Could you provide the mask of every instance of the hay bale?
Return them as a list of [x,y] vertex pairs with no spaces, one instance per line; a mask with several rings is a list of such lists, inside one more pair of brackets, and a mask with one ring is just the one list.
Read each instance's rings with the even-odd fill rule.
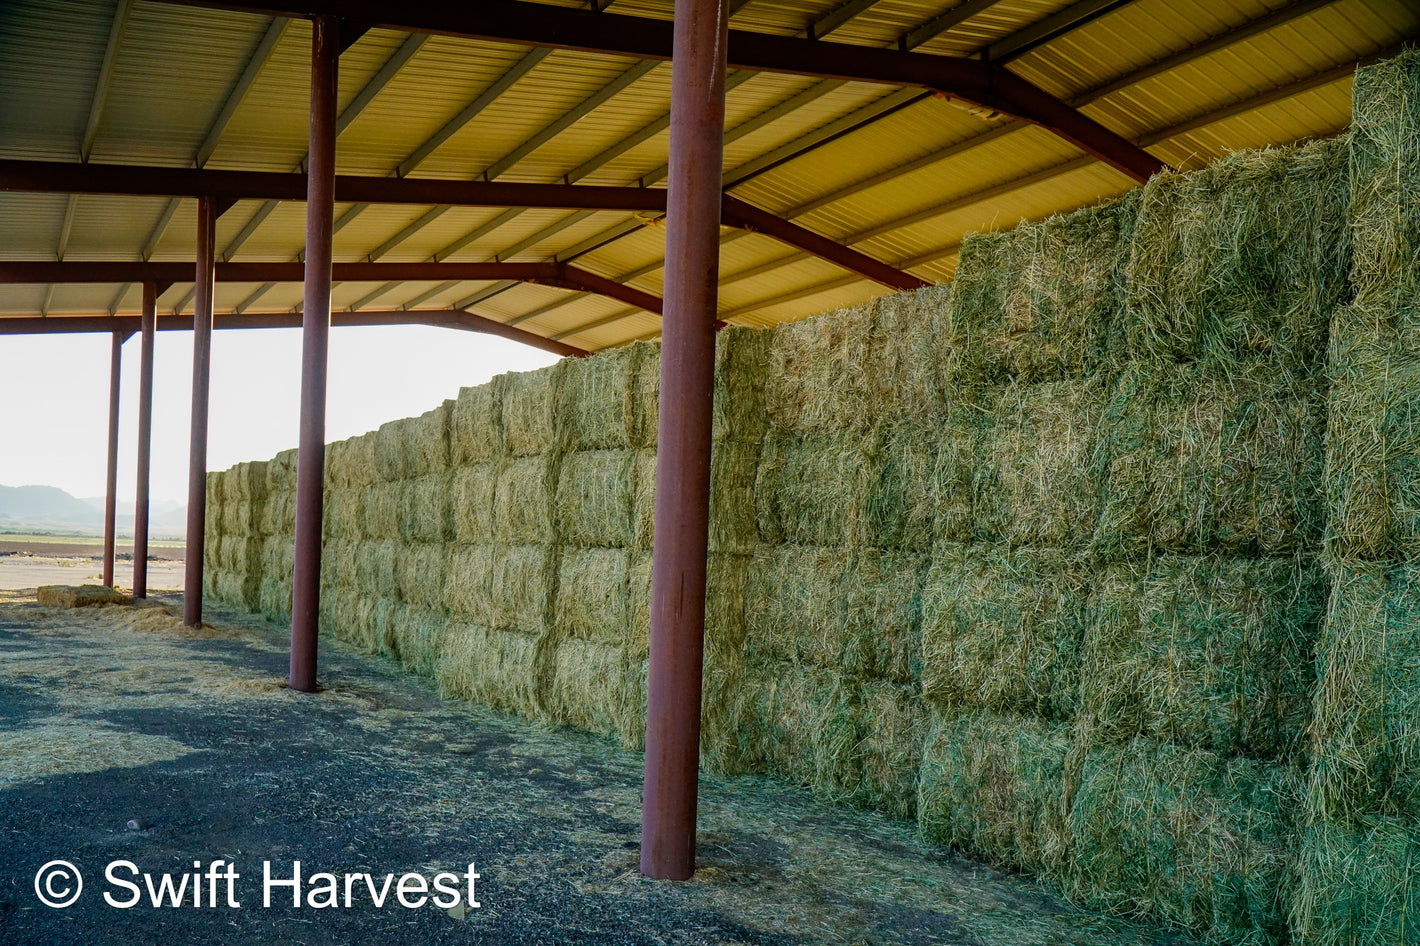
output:
[[777,544],[840,546],[854,542],[858,537],[869,471],[863,449],[871,444],[871,436],[838,431],[800,435],[774,430],[764,438],[754,490],[754,503],[760,541]]
[[378,432],[373,431],[327,446],[327,469],[326,476],[329,483],[336,488],[362,489],[375,484],[378,480],[375,458],[375,450]]
[[442,543],[421,543],[412,545],[400,545],[395,548],[393,593],[400,602],[416,608],[440,611],[447,609],[444,597],[451,552],[450,547]]
[[984,383],[1031,383],[1084,377],[1095,372],[1105,361],[1107,345],[1121,312],[1122,281],[1120,270],[1128,254],[1139,201],[1133,193],[1118,201],[1052,217],[1040,223],[1024,223],[1005,233],[968,235],[963,243],[949,305],[949,332],[955,346],[948,361],[951,383],[975,387]]
[[1349,245],[1346,175],[1348,140],[1344,137],[1297,146],[1232,153],[1193,173],[1156,175],[1142,190],[1127,269],[1129,318],[1123,325],[1127,358],[1159,364],[1192,359],[1210,364],[1215,373],[1226,376],[1252,362],[1284,375],[1307,376],[1324,354],[1328,320],[1346,292]]
[[632,518],[636,483],[635,475],[636,453],[629,450],[596,450],[566,454],[558,466],[555,490],[555,534],[560,542],[576,546],[627,547],[634,539]]
[[365,488],[359,502],[361,518],[360,537],[369,540],[395,540],[401,537],[401,526],[404,510],[404,494],[407,486],[402,482],[377,483]]
[[[323,498],[323,533],[326,540],[343,539],[356,539],[366,534],[367,522],[363,506],[366,496],[364,488],[327,488]],[[282,533],[294,535],[294,493],[280,495],[275,502],[288,504],[291,511],[291,528]]]
[[533,372],[503,374],[495,378],[504,448],[510,456],[522,457],[545,453],[557,447],[557,421],[555,410],[558,403],[557,392],[567,359]]
[[435,677],[443,693],[449,697],[469,700],[529,717],[535,717],[540,713],[538,659],[539,643],[537,634],[508,630],[495,630],[486,626],[468,623],[452,623],[445,633],[435,667]]
[[[933,546],[938,515],[944,518],[944,532],[950,538],[954,532],[951,510],[953,501],[969,501],[969,469],[962,471],[939,468],[939,440],[951,438],[954,432],[949,426],[928,428],[911,424],[881,424],[865,442],[865,480],[860,541],[868,546],[926,551]],[[965,480],[961,498],[951,495],[955,482]],[[938,508],[939,493],[944,497],[943,510]]]
[[442,405],[417,417],[405,419],[402,423],[404,465],[407,476],[418,477],[446,472],[451,466],[450,430],[453,400],[446,400]]
[[[636,451],[633,470],[634,486],[632,513],[632,546],[639,549],[651,549],[653,542],[657,456],[654,449]],[[713,487],[714,469],[712,464],[711,520],[712,538],[714,542],[714,525],[717,513],[715,495]]]
[[917,817],[919,831],[927,842],[965,849],[1000,864],[1040,871],[1056,877],[1068,857],[1067,813],[1078,777],[1067,764],[1071,743],[1070,728],[1028,716],[1002,715],[974,710],[958,711],[931,710],[922,755]]
[[1312,758],[1309,806],[1321,818],[1344,819],[1363,812],[1420,817],[1420,685],[1420,567],[1349,561],[1330,566],[1331,595],[1316,658],[1317,681],[1311,718]]
[[427,676],[435,677],[444,646],[448,623],[447,615],[414,605],[398,604],[392,609],[387,643],[392,654],[398,658],[407,670]]
[[547,711],[551,720],[632,743],[644,738],[644,708],[639,712],[629,691],[633,678],[628,672],[623,649],[619,644],[574,637],[560,640],[556,646],[547,698]]
[[1087,547],[1092,539],[1099,508],[1099,486],[1104,458],[1100,433],[1108,392],[1098,378],[1007,385],[991,402],[973,480],[973,534],[979,538],[1011,544],[1071,548]]
[[627,636],[630,617],[628,611],[629,553],[622,549],[595,548],[582,550],[565,549],[560,556],[553,623],[559,636],[564,639],[568,637],[620,646]]
[[410,475],[404,444],[407,422],[406,418],[387,422],[379,427],[374,433],[374,443],[373,448],[374,470],[377,482],[392,483],[403,480]]
[[409,543],[446,541],[453,535],[453,475],[446,472],[429,474],[406,482],[403,489],[400,538]]
[[1324,396],[1312,381],[1295,387],[1258,374],[1220,377],[1195,366],[1140,367],[1123,373],[1103,417],[1108,439],[1102,503],[1094,540],[1095,550],[1109,559],[1137,555],[1149,548],[1188,553],[1224,551],[1248,554],[1279,554],[1316,548],[1322,536],[1325,510],[1322,500]]
[[46,585],[36,588],[36,603],[43,607],[73,608],[108,605],[126,605],[131,603],[130,597],[104,585]]
[[500,548],[494,556],[488,579],[489,598],[492,605],[489,624],[498,629],[515,629],[531,633],[542,633],[548,628],[555,599],[558,557],[555,550],[544,546],[512,546]]
[[493,530],[497,541],[511,544],[549,543],[555,540],[555,501],[561,458],[557,453],[511,460],[504,464],[499,473],[493,505]]
[[834,671],[796,662],[749,663],[736,691],[737,727],[735,741],[747,770],[772,772],[811,788],[817,796],[833,802],[850,802],[859,787],[861,768],[859,749],[862,739],[856,682]]
[[1081,644],[1088,620],[1089,560],[1049,550],[1010,550],[975,547],[942,547],[935,556],[922,591],[922,681],[924,698],[938,705],[1001,712],[1029,712],[1047,719],[1070,720],[1079,702]]
[[[634,342],[627,346],[641,349],[636,356],[637,364],[632,390],[633,448],[654,448],[657,442],[659,418],[660,342]],[[722,369],[723,359],[717,359],[717,385],[719,381],[718,373]],[[717,336],[717,353],[722,344]]]
[[461,388],[452,410],[450,421],[451,464],[458,466],[475,463],[483,463],[502,457],[504,450],[500,413],[500,397],[501,385],[494,381],[479,386]]
[[952,338],[950,310],[951,283],[942,283],[914,291],[895,292],[876,300],[869,336],[867,380],[870,386],[869,396],[875,418],[883,421],[921,423],[940,417],[946,410],[948,399],[943,368],[950,355]]
[[638,343],[600,351],[588,358],[570,359],[565,365],[557,388],[555,412],[559,427],[559,445],[562,450],[626,450],[637,444],[643,404],[638,397],[638,376],[647,347]]
[[[717,333],[712,424],[712,439],[757,442],[762,438],[769,423],[766,395],[769,350],[774,336],[773,331],[730,326]],[[643,439],[643,446],[655,446],[654,437]],[[648,382],[644,382],[642,386],[645,392]]]
[[1293,559],[1237,560],[1169,556],[1142,563],[1110,567],[1093,582],[1090,626],[1085,638],[1081,690],[1083,725],[1093,743],[1125,741],[1142,734],[1179,745],[1284,762],[1302,754],[1315,680],[1313,654],[1326,599],[1326,583],[1319,566]]
[[[288,489],[284,488],[269,490],[267,497],[258,509],[255,524],[255,533],[262,536],[285,535],[293,535],[295,518],[295,492],[293,486]],[[326,533],[329,534],[330,522],[328,518],[324,520]],[[347,528],[358,528],[358,520],[348,524]],[[326,493],[326,502],[329,502],[330,492]]]
[[876,303],[870,303],[775,327],[770,333],[764,379],[764,403],[771,421],[780,429],[798,432],[835,432],[871,424],[875,418],[872,410],[876,380],[872,376],[868,353]]
[[1293,917],[1293,941],[1322,946],[1411,946],[1420,934],[1420,824],[1411,819],[1370,816],[1350,824],[1325,822],[1307,829],[1301,846],[1299,887]]
[[488,543],[496,540],[494,513],[497,482],[502,466],[501,461],[480,461],[458,468],[453,472],[451,482],[451,514],[453,539],[460,543]]
[[[714,442],[711,459],[709,529],[709,548],[716,552],[747,553],[753,551],[758,539],[755,497],[761,446],[757,442],[722,439]],[[650,514],[653,527],[654,513],[654,459],[651,466],[651,490],[644,498],[641,515]]]
[[489,544],[454,546],[450,550],[445,571],[443,600],[451,615],[461,620],[487,625],[492,622],[495,612],[490,583],[495,561],[501,552],[501,546]]
[[1299,779],[1294,770],[1140,739],[1121,747],[1091,752],[1085,756],[1069,816],[1069,856],[1062,868],[1069,897],[1094,907],[1130,916],[1148,915],[1197,931],[1209,942],[1232,944],[1271,944],[1288,942],[1288,914],[1296,883],[1293,862],[1297,838],[1293,815],[1299,802]]
[[893,817],[910,820],[916,817],[918,794],[918,774],[920,770],[928,711],[921,697],[920,687],[866,679],[859,686],[860,740],[858,746],[858,778],[850,799],[854,804],[884,812]]
[[356,580],[345,593],[368,594],[392,594],[395,587],[395,565],[400,543],[389,541],[376,542],[362,542],[355,546],[352,557],[355,565]]

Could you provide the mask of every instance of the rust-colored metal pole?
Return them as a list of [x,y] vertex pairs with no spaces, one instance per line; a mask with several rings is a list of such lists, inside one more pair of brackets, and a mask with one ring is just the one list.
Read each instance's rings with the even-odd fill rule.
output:
[[335,153],[336,91],[339,49],[339,24],[333,17],[319,17],[313,22],[306,250],[303,316],[303,346],[300,425],[296,495],[294,567],[289,686],[308,693],[316,690],[317,650],[322,534],[326,384],[331,291]]
[[640,872],[655,879],[686,880],[693,874],[698,781],[702,665],[708,540],[708,510],[724,117],[727,26],[727,0],[677,0],[675,7],[665,282],[652,587],[645,778]]
[[112,587],[114,583],[114,566],[116,533],[117,479],[120,389],[122,354],[122,347],[126,337],[125,333],[114,332],[112,336],[111,356],[108,442],[104,520],[104,539],[102,573],[102,584]]
[[147,579],[152,402],[157,287],[152,283],[143,283],[142,303],[137,464],[134,521],[133,580],[133,597],[147,598]]
[[209,391],[215,269],[215,207],[212,197],[199,198],[195,280],[191,430],[184,586],[184,625],[191,627],[200,626],[202,619]]

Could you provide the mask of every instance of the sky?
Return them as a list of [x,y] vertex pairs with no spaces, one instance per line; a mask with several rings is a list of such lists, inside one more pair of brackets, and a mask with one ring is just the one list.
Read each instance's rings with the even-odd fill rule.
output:
[[[0,486],[50,485],[82,498],[104,495],[111,336],[98,334],[42,336],[0,336]],[[460,388],[479,384],[502,372],[529,370],[552,363],[557,356],[493,336],[429,326],[333,327],[330,334],[326,429],[327,442],[361,434],[389,420],[420,414],[457,395]],[[207,469],[222,470],[242,461],[267,459],[298,442],[301,333],[299,329],[217,330],[213,335]],[[192,347],[191,332],[161,331],[156,334],[151,475],[151,501],[186,501],[191,397]],[[118,497],[131,503],[135,485],[140,338],[135,334],[123,346]]]

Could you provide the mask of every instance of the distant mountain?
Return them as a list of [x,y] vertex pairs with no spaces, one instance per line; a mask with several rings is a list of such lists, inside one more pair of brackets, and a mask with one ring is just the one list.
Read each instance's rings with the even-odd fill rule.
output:
[[[103,529],[103,498],[75,498],[62,489],[49,486],[33,486],[11,487],[0,485],[0,529],[101,534]],[[184,504],[168,500],[153,502],[150,507],[149,528],[151,537],[180,537],[186,530],[186,508]],[[132,501],[118,503],[116,524],[120,533],[131,534],[134,522]]]

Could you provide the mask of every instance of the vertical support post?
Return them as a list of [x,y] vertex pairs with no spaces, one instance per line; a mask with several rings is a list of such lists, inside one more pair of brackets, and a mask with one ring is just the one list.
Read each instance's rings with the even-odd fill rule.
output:
[[133,562],[133,597],[147,598],[147,579],[151,437],[154,353],[157,287],[152,283],[144,283],[142,295],[141,343],[136,488],[135,505]]
[[184,625],[198,627],[202,622],[207,456],[211,342],[213,323],[213,298],[215,278],[215,206],[211,197],[200,197],[199,201],[195,280],[191,428],[184,589]]
[[724,119],[727,25],[727,0],[676,0],[673,54],[665,285],[652,586],[645,779],[640,870],[649,877],[685,881],[693,874],[698,781],[702,665],[708,548],[708,516]]
[[104,538],[102,572],[102,583],[111,588],[114,584],[114,568],[116,535],[117,479],[121,367],[122,361],[122,347],[126,337],[125,333],[113,332],[111,347],[110,388],[108,441],[104,519]]
[[298,691],[315,692],[316,682],[323,508],[326,386],[331,287],[335,156],[336,88],[340,39],[339,21],[322,15],[314,20],[311,77],[306,249],[304,285],[301,403],[295,518],[293,592],[289,686]]

